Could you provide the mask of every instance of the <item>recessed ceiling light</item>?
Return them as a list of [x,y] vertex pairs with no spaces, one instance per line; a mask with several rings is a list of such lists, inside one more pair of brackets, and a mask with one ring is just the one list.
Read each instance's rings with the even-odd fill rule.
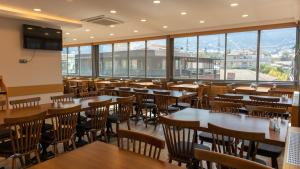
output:
[[58,34],[61,34],[61,32],[59,31],[55,32]]
[[110,13],[114,14],[118,12],[115,10],[110,10]]
[[135,33],[136,33],[139,31],[137,30],[132,31]]
[[90,36],[91,39],[94,39],[94,36]]
[[201,25],[202,24],[206,22],[204,20],[200,20]]
[[160,0],[154,0],[153,3],[156,4],[160,4]]
[[73,37],[73,41],[76,41],[78,39],[74,38]]
[[111,28],[114,28],[116,26],[114,25],[110,25]]
[[46,33],[43,34],[46,36],[48,36],[50,34],[46,32]]
[[144,19],[139,20],[142,22],[146,22],[148,20]]
[[70,35],[70,33],[68,32],[64,33],[67,35]]
[[236,7],[240,4],[236,3],[231,3],[230,6],[232,7]]
[[167,29],[169,27],[165,25],[165,26],[162,27],[165,29]]
[[89,32],[91,30],[89,29],[85,29],[86,32]]
[[245,18],[249,16],[248,14],[243,14],[242,17]]
[[187,12],[184,12],[184,11],[179,14],[183,15],[187,15]]
[[31,30],[34,28],[29,27],[26,29]]
[[111,33],[108,35],[113,36],[114,36],[114,33]]
[[33,10],[37,12],[41,12],[42,10],[39,8],[34,8]]

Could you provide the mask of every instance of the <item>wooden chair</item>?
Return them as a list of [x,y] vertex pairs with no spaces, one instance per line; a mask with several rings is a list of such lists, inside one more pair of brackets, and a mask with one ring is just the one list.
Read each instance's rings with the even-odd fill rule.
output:
[[118,133],[118,147],[123,150],[131,151],[151,158],[159,160],[161,151],[165,146],[165,142],[162,140],[149,135],[132,131],[124,130],[119,130]]
[[275,89],[271,89],[273,90],[269,90],[268,93],[270,96],[280,97],[284,95],[286,95],[289,97],[287,98],[292,98],[294,94],[294,91],[293,90],[289,90]]
[[173,160],[177,161],[179,166],[181,166],[181,163],[186,163],[188,167],[192,165],[193,161],[193,154],[194,148],[197,148],[209,150],[209,147],[207,147],[203,145],[196,144],[197,142],[197,130],[200,126],[200,122],[198,121],[186,121],[176,120],[170,119],[166,117],[160,116],[158,122],[162,124],[166,142],[169,154],[169,162],[170,164]]
[[218,101],[212,101],[210,102],[211,110],[214,112],[222,112],[238,114],[240,109],[241,107],[242,109],[243,104],[241,103],[230,102]]
[[111,86],[105,86],[105,87],[102,92],[99,93],[102,95],[106,95],[115,96],[116,94],[115,90],[114,92],[115,87]]
[[216,152],[198,149],[195,149],[194,151],[194,155],[196,159],[200,161],[200,168],[204,168],[203,162],[207,162],[211,169],[212,167],[213,169],[213,164],[215,164],[215,168],[218,169],[228,168],[233,169],[272,169],[272,168],[255,162],[248,160],[240,158],[230,155],[220,153]]
[[[208,129],[212,134],[213,141],[212,148],[213,151],[225,154],[227,154],[242,158],[245,158],[249,160],[256,161],[257,161],[256,156],[258,147],[260,142],[264,141],[265,137],[265,133],[260,133],[248,132],[233,130],[214,125],[209,123],[208,125]],[[247,151],[245,151],[246,149],[246,145],[247,147]]]
[[132,96],[132,94],[128,92],[132,89],[129,87],[119,87],[119,90],[118,95],[121,97],[127,97]]
[[97,132],[101,132],[102,135],[103,133],[104,139],[107,143],[108,141],[107,136],[105,131],[107,119],[109,112],[109,108],[111,104],[112,100],[110,99],[111,100],[104,101],[90,102],[88,103],[89,107],[87,112],[87,116],[89,119],[84,125],[85,130],[89,140],[89,142],[92,142],[96,140]]
[[28,157],[32,152],[35,155],[38,163],[40,162],[39,151],[39,145],[41,133],[42,125],[43,125],[46,114],[47,113],[41,113],[39,114],[34,115],[18,118],[6,118],[4,119],[4,123],[7,128],[10,132],[10,141],[7,141],[0,143],[0,152],[1,156],[10,157],[12,157],[12,168],[15,169],[16,167],[16,159],[17,157],[20,161],[23,168],[25,164],[22,158],[26,156]]
[[255,89],[251,90],[243,89],[235,89],[235,93],[238,94],[252,95],[256,95],[257,93]]
[[228,86],[219,86],[214,85],[210,86],[210,88],[208,94],[208,99],[209,101],[214,100],[214,98],[218,96],[220,94],[230,93],[228,92],[232,89]]
[[59,103],[73,102],[74,96],[73,92],[72,94],[67,94],[56,96],[52,96],[50,97],[53,103],[57,102],[55,103],[57,103],[61,102]]
[[78,83],[78,89],[80,98],[81,97],[87,97],[89,94],[89,82],[85,81]]
[[7,109],[6,108],[6,100],[0,100],[0,111],[3,110]]
[[175,112],[179,110],[179,108],[177,107],[170,106],[169,101],[169,95],[172,93],[169,91],[154,91],[152,92],[156,95],[154,97],[155,103],[157,106],[157,110],[158,116],[163,115],[161,114],[167,115],[167,114]]
[[219,94],[218,97],[219,98],[214,100],[220,100],[229,101],[233,102],[240,101],[243,99],[243,96],[239,95],[229,95]]
[[283,118],[286,113],[286,109],[284,108],[279,108],[263,106],[258,106],[246,105],[246,109],[248,110],[249,114],[249,115],[259,117],[271,118],[276,117],[276,118],[280,117]]
[[196,101],[196,107],[199,108],[203,108],[204,97],[205,91],[207,88],[207,86],[205,85],[199,85],[199,87],[197,89],[197,97],[196,97],[192,99],[195,103]]
[[17,100],[14,100],[9,102],[12,107],[12,109],[19,109],[23,108],[34,107],[39,106],[39,103],[41,99],[40,97],[35,97],[31,98]]
[[51,118],[52,125],[54,126],[53,132],[54,134],[54,138],[55,138],[53,143],[54,149],[55,154],[58,154],[58,149],[57,145],[60,143],[64,143],[64,148],[68,147],[70,140],[72,144],[74,149],[76,149],[75,140],[76,127],[78,118],[78,116],[81,110],[81,106],[79,105],[75,106],[66,108],[59,108],[49,109],[48,112],[50,114]]

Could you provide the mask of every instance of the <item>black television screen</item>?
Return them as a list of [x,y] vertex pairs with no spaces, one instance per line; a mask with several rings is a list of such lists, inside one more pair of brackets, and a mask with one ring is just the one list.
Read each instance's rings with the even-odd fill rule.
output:
[[52,50],[62,50],[62,30],[58,29],[47,28],[36,26],[28,25],[24,24],[23,27],[23,47],[27,49],[33,49]]

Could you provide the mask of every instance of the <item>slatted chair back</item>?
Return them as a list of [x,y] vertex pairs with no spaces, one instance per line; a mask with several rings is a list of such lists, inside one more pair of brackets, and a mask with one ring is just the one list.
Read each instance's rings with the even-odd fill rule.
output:
[[230,155],[220,153],[216,152],[199,149],[195,149],[194,152],[195,159],[199,160],[200,168],[204,168],[205,164],[202,163],[206,163],[205,162],[210,165],[210,168],[222,169],[226,168],[227,169],[272,169],[272,168],[265,165],[260,164],[246,159],[244,159]]
[[91,128],[97,131],[104,130],[106,126],[106,123],[109,112],[109,108],[111,104],[112,100],[112,99],[104,101],[90,102],[88,103],[89,107],[89,111],[88,109],[89,114],[89,118],[91,118]]
[[159,123],[162,123],[165,139],[169,154],[169,163],[173,160],[177,161],[180,163],[184,163],[191,164],[193,157],[193,152],[194,146],[193,146],[196,141],[197,137],[197,129],[200,125],[200,121],[185,121],[170,119],[166,117],[160,115],[159,119]]
[[53,103],[60,103],[73,102],[74,96],[74,94],[72,93],[70,94],[65,94],[56,96],[52,96],[50,97]]
[[128,121],[130,118],[131,113],[132,115],[133,109],[133,103],[135,99],[134,95],[129,97],[117,98],[117,102],[118,104],[116,108],[116,111],[114,112],[120,122]]
[[130,93],[131,88],[129,87],[119,87],[119,92],[118,93],[120,97],[128,97],[133,95]]
[[238,94],[252,95],[256,95],[257,94],[256,90],[252,89],[254,90],[240,89],[235,89],[235,93]]
[[76,132],[76,126],[78,118],[78,114],[79,114],[81,110],[81,106],[79,105],[75,106],[74,106],[66,108],[57,108],[49,109],[48,112],[49,113],[51,117],[51,121],[54,127],[54,131],[55,143],[63,143],[71,141],[73,142],[74,136]]
[[211,85],[209,90],[208,93],[208,99],[210,100],[214,100],[214,98],[218,96],[220,94],[230,93],[228,92],[232,89],[228,86],[221,86]]
[[264,106],[258,106],[246,105],[246,109],[248,110],[249,114],[249,115],[259,117],[272,118],[276,117],[276,118],[280,117],[283,118],[287,111],[287,109],[283,108],[279,108]]
[[105,88],[103,90],[102,94],[105,95],[115,96],[116,94],[115,90],[114,92],[115,87],[113,86],[105,86]]
[[[208,129],[212,134],[213,141],[212,150],[216,152],[237,156],[241,158],[245,158],[250,160],[255,161],[256,157],[257,150],[260,142],[264,141],[265,137],[265,133],[260,133],[248,132],[233,130],[214,125],[209,123],[208,125]],[[247,152],[245,152],[246,148],[247,145]]]
[[34,107],[39,106],[39,103],[41,99],[40,97],[35,97],[31,98],[17,100],[14,100],[9,102],[12,107],[12,109],[19,109],[23,108]]
[[6,101],[4,100],[0,100],[0,110],[5,110],[6,106]]
[[292,90],[284,90],[280,89],[282,90],[276,89],[272,89],[274,90],[269,90],[268,93],[270,96],[280,97],[284,95],[286,95],[289,97],[287,98],[292,98],[294,94],[294,91]]
[[218,100],[233,101],[233,102],[237,101],[241,101],[243,98],[243,96],[239,95],[229,95],[219,94],[218,97],[219,99]]
[[152,92],[156,95],[154,97],[155,103],[157,107],[157,109],[159,113],[168,114],[169,99],[169,95],[172,93],[169,91],[154,91]]
[[150,90],[146,89],[134,89],[135,92],[136,102],[138,106],[138,108],[143,108],[145,107],[145,103],[147,103],[150,101],[148,100],[153,100],[153,98],[150,94],[149,96],[148,91]]
[[162,140],[149,135],[128,130],[119,130],[118,133],[118,147],[121,149],[134,152],[151,158],[159,160],[161,151],[165,146],[165,142]]
[[29,116],[18,118],[5,118],[4,121],[5,126],[7,126],[10,130],[10,138],[12,142],[12,146],[14,154],[17,155],[29,155],[34,152],[37,158],[38,162],[40,162],[39,155],[39,145],[41,133],[41,130],[46,114],[45,112],[43,113],[37,114]]
[[218,101],[211,101],[210,104],[211,107],[211,111],[216,112],[222,112],[238,114],[240,109],[241,107],[242,109],[243,104],[241,103],[230,102]]

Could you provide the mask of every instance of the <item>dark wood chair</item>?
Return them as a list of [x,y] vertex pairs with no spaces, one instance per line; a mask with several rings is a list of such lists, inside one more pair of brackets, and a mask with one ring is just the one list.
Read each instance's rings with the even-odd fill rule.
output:
[[191,100],[195,102],[195,107],[199,108],[203,108],[203,104],[205,96],[203,95],[205,95],[205,91],[207,88],[207,86],[205,85],[199,85],[199,87],[197,89],[197,97],[196,97]]
[[88,103],[89,107],[87,113],[88,111],[88,121],[84,124],[84,128],[86,132],[87,137],[88,135],[89,142],[92,142],[96,140],[97,136],[97,132],[99,132],[100,131],[103,136],[105,141],[108,142],[107,136],[105,131],[107,119],[109,112],[109,108],[111,104],[112,100],[111,99],[106,101],[92,102]]
[[219,94],[218,97],[217,101],[218,100],[231,101],[232,102],[241,101],[243,98],[243,96],[239,95],[231,95]]
[[170,106],[170,105],[169,101],[171,92],[169,91],[154,91],[152,92],[156,95],[154,97],[155,103],[157,106],[157,110],[158,116],[163,115],[167,115],[167,114],[175,112],[179,110],[179,108],[177,107]]
[[294,94],[294,91],[292,90],[284,90],[280,89],[282,90],[278,89],[272,89],[268,91],[268,94],[271,96],[280,97],[284,95],[286,95],[289,97],[287,98],[292,98]]
[[74,97],[75,97],[73,93],[69,94],[67,94],[55,96],[52,96],[50,97],[53,103],[60,103],[73,102]]
[[16,168],[16,161],[17,157],[20,161],[23,168],[24,166],[23,157],[30,156],[33,152],[38,162],[40,162],[39,151],[39,145],[41,133],[42,126],[46,115],[46,113],[41,113],[34,115],[18,118],[5,118],[4,123],[7,128],[10,132],[10,140],[0,143],[0,152],[1,156],[7,157],[12,157],[12,169]]
[[54,150],[55,154],[58,154],[58,147],[57,147],[59,143],[63,143],[64,145],[65,151],[69,144],[70,140],[72,144],[74,149],[76,149],[75,140],[76,127],[78,118],[78,116],[81,110],[81,106],[79,105],[75,106],[66,108],[59,108],[49,109],[48,112],[51,117],[51,121],[53,126],[54,126],[53,132],[54,136],[54,142],[52,143],[54,147]]
[[[0,131],[0,142],[6,140],[10,138],[10,131],[9,129],[1,128]],[[0,103],[0,111],[3,110],[7,109],[6,108],[6,100],[1,100]]]
[[202,166],[206,166],[202,163],[205,162],[209,165],[211,166],[208,168],[224,169],[222,168],[239,169],[272,169],[272,168],[246,159],[244,159],[230,155],[220,153],[216,152],[198,149],[195,149],[194,151],[194,155],[196,159],[200,161],[200,168],[205,168]]
[[238,114],[240,109],[241,107],[242,109],[243,104],[241,103],[230,102],[218,101],[211,101],[210,104],[211,107],[211,111],[216,112],[222,112]]
[[34,107],[39,106],[39,103],[41,99],[40,97],[34,97],[32,98],[23,99],[15,100],[9,102],[12,107],[12,109],[19,109],[23,108]]
[[166,117],[160,116],[158,122],[162,124],[165,137],[165,139],[169,154],[169,160],[170,164],[173,160],[177,161],[179,166],[183,163],[187,164],[187,168],[188,167],[192,166],[193,160],[193,154],[194,148],[198,148],[203,149],[210,150],[210,148],[203,145],[197,144],[197,131],[200,125],[200,121],[186,121],[176,120],[170,119]]
[[7,109],[6,108],[6,100],[0,100],[0,111],[3,110]]
[[118,145],[120,149],[130,151],[152,158],[159,160],[161,151],[165,146],[165,142],[162,140],[149,135],[132,131],[124,130],[119,130],[118,133]]
[[238,94],[252,95],[256,95],[256,93],[257,95],[256,90],[252,89],[254,90],[240,89],[235,89],[235,93]]

